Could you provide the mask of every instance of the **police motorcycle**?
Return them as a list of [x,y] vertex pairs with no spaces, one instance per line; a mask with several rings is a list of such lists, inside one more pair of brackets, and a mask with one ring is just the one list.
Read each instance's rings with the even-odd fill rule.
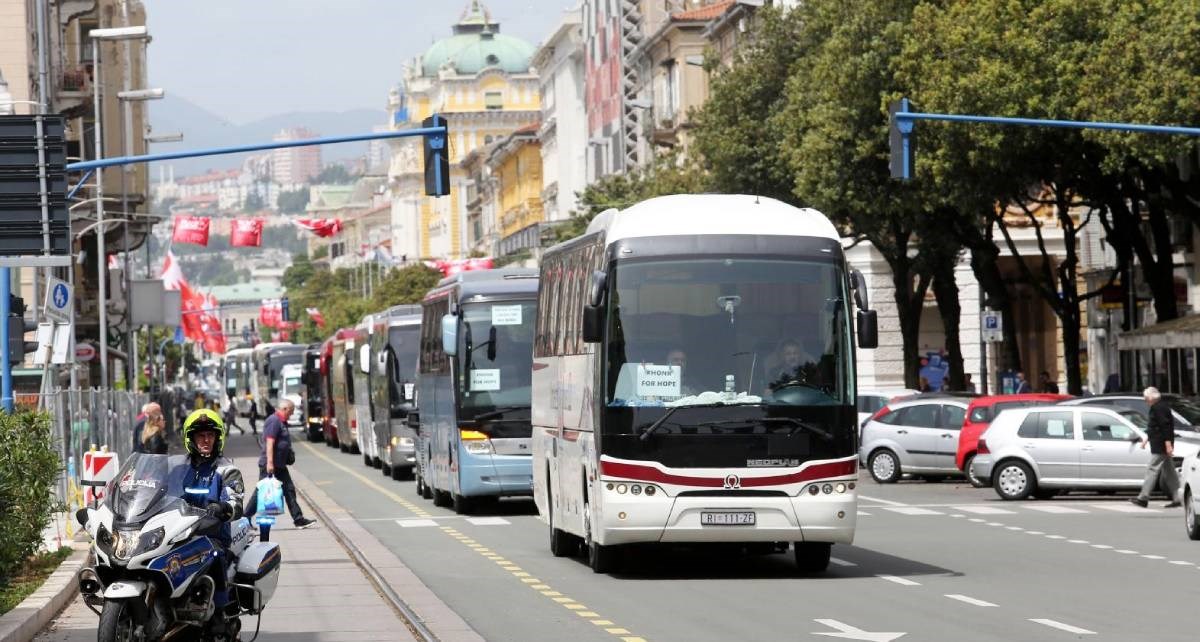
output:
[[[153,642],[185,639],[212,642],[239,640],[242,615],[260,615],[276,589],[281,558],[279,545],[265,541],[253,542],[254,534],[248,519],[240,518],[225,525],[203,507],[211,488],[184,488],[189,466],[186,456],[135,454],[129,458],[113,479],[101,506],[80,509],[76,515],[91,537],[96,564],[79,572],[79,587],[86,605],[100,616],[98,642]],[[224,578],[220,559],[222,538],[228,541]]]

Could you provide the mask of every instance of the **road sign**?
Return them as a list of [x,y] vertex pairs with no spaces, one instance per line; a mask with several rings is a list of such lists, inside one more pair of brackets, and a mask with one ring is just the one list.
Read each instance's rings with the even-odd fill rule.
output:
[[71,319],[71,312],[73,304],[73,289],[71,285],[61,279],[51,278],[47,282],[46,299],[44,308],[45,316],[50,319],[63,323],[69,323]]
[[90,361],[96,357],[96,348],[90,344],[82,343],[76,345],[75,354],[76,361],[86,362]]
[[981,331],[983,340],[987,342],[999,342],[1003,341],[1003,326],[1002,317],[999,311],[989,309],[985,309],[981,314]]

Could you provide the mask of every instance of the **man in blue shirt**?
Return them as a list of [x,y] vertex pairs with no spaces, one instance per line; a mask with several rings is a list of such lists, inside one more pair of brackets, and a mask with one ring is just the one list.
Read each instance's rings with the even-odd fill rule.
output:
[[[297,500],[295,486],[287,467],[295,461],[287,421],[295,409],[291,400],[281,399],[274,414],[268,417],[264,424],[262,444],[262,453],[259,458],[260,480],[273,475],[282,485],[283,494],[295,526],[302,529],[313,525],[315,521],[304,517]],[[251,497],[245,512],[247,516],[255,515],[257,508],[257,493]]]

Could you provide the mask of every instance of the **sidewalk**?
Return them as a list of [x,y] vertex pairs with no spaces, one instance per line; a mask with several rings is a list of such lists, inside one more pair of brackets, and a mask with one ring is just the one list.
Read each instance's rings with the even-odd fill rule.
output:
[[[403,621],[327,529],[320,524],[301,531],[292,527],[290,515],[280,517],[271,534],[271,540],[280,544],[283,556],[278,588],[261,617],[260,641],[270,642],[415,640]],[[77,598],[36,640],[47,642],[90,642],[95,640],[98,618]],[[236,429],[227,441],[226,454],[234,458],[245,477],[247,489],[252,489],[258,478],[257,458],[258,446],[252,434],[240,435]],[[249,640],[254,634],[256,617],[244,617],[242,639]]]

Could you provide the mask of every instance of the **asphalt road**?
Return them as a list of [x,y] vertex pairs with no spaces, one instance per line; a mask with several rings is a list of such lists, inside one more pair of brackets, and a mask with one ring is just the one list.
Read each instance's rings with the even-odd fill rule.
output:
[[1136,508],[1122,496],[1072,495],[1051,501],[1001,502],[993,491],[958,483],[905,482],[881,487],[862,474],[859,530],[855,546],[834,546],[834,562],[822,577],[797,577],[790,555],[749,556],[708,549],[657,548],[635,553],[622,574],[595,575],[582,560],[551,557],[546,527],[537,519],[532,501],[504,501],[494,512],[463,518],[418,497],[412,482],[395,482],[362,465],[361,458],[316,444],[298,447],[298,466],[409,566],[434,592],[488,640],[652,641],[861,639],[866,640],[1193,640],[1196,636],[1195,606],[1200,595],[1200,544],[1185,538],[1180,509]]

